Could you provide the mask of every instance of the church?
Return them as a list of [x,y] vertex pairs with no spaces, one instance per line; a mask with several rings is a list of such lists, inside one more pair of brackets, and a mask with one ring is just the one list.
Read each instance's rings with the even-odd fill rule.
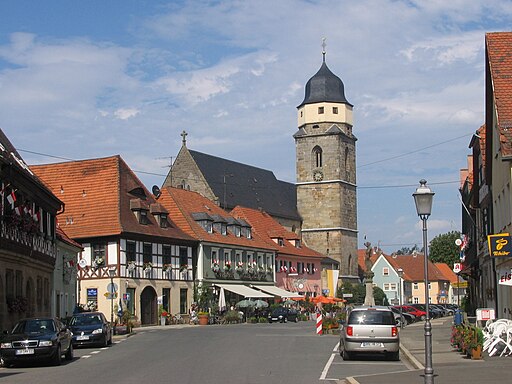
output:
[[343,81],[327,67],[324,49],[320,70],[306,82],[304,99],[297,108],[298,118],[298,128],[293,136],[296,147],[296,184],[278,180],[271,171],[205,154],[186,148],[186,131],[182,131],[182,146],[163,184],[197,192],[213,201],[225,210],[230,211],[237,205],[265,211],[286,228],[300,235],[304,244],[322,254],[340,269],[339,276],[342,281],[357,281],[357,232],[356,138],[353,133],[353,105],[346,100]]

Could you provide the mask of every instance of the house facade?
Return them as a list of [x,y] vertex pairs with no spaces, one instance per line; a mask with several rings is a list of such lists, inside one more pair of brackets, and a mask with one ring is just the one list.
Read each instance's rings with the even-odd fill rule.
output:
[[1,194],[0,237],[0,330],[9,330],[20,318],[34,316],[50,316],[52,311],[52,291],[53,275],[57,256],[56,215],[63,211],[63,203],[47,188],[34,175],[4,133],[0,129],[0,182]]
[[182,231],[173,223],[173,219],[144,186],[119,155],[105,158],[32,166],[31,170],[66,204],[66,210],[59,218],[60,227],[75,241],[83,246],[78,263],[78,301],[81,305],[100,310],[108,317],[115,319],[119,309],[129,310],[141,324],[158,324],[158,305],[163,304],[173,313],[187,314],[193,300],[196,259],[196,241]]
[[254,231],[270,246],[276,250],[275,268],[276,278],[276,286],[287,291],[294,292],[303,297],[314,297],[324,293],[330,296],[336,296],[336,292],[324,292],[328,285],[322,285],[322,267],[323,255],[304,245],[301,240],[300,236],[295,233],[288,230],[282,226],[264,211],[241,207],[237,207],[231,212],[234,216],[247,222],[251,225]]
[[228,213],[210,200],[198,193],[180,188],[164,187],[157,201],[167,209],[177,225],[186,233],[198,241],[196,281],[202,289],[210,289],[217,295],[222,287],[226,292],[228,306],[236,304],[237,300],[245,297],[254,298],[266,298],[292,296],[292,292],[278,291],[274,290],[276,274],[274,267],[276,259],[276,246],[264,240],[250,223],[232,212]]

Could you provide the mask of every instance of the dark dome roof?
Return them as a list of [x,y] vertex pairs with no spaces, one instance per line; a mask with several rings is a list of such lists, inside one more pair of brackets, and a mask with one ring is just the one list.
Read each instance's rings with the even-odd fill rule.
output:
[[353,106],[347,100],[344,94],[344,85],[341,79],[330,71],[324,60],[321,67],[315,75],[308,80],[305,89],[305,97],[299,107],[306,104],[321,102],[334,102],[347,104]]

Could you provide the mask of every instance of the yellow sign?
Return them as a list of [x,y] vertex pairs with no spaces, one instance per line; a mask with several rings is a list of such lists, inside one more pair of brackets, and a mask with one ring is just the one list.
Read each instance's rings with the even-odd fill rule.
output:
[[488,239],[489,253],[491,257],[499,257],[499,258],[512,256],[512,240],[509,233],[500,233],[502,234],[488,235]]
[[469,285],[467,281],[463,281],[463,282],[456,283],[452,283],[451,286],[454,288],[468,288]]

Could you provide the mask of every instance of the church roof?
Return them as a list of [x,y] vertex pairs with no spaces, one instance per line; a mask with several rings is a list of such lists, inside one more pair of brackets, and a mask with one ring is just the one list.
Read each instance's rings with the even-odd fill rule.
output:
[[321,67],[315,75],[308,80],[305,89],[305,97],[304,99],[298,108],[306,104],[309,104],[321,102],[333,102],[347,104],[353,106],[347,100],[344,93],[344,85],[341,79],[337,76],[329,69],[324,60]]
[[195,151],[188,150],[215,195],[219,198],[220,205],[229,210],[238,205],[245,207],[257,209],[261,208],[271,215],[290,219],[301,220],[297,208],[295,184],[278,180],[271,171],[244,164]]

